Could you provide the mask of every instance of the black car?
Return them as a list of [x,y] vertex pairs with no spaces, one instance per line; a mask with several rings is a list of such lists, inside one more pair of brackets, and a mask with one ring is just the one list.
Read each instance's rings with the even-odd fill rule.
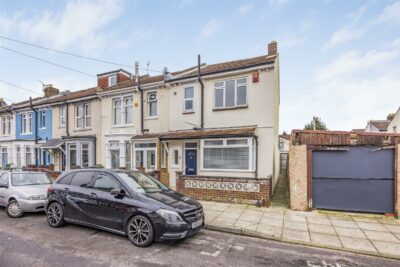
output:
[[204,216],[201,204],[192,199],[174,191],[150,176],[139,172],[114,171],[105,169],[86,169],[65,172],[49,187],[45,206],[48,224],[52,227],[59,227],[67,223],[79,224],[100,229],[127,236],[134,245],[141,247],[147,246],[155,241],[183,239],[199,232],[204,225]]

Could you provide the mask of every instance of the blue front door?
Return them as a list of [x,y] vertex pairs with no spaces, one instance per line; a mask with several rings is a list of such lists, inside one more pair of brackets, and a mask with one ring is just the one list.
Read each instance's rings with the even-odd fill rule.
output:
[[188,175],[196,175],[197,173],[197,150],[195,149],[186,149],[185,152],[185,174]]

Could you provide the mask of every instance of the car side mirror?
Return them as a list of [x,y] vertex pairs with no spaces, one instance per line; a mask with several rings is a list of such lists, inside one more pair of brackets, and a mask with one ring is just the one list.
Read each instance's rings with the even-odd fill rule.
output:
[[111,189],[110,193],[117,198],[123,198],[126,194],[124,190],[122,189]]

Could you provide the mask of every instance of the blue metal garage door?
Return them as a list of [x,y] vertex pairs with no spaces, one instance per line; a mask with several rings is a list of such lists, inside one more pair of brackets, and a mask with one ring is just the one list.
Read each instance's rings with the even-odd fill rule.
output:
[[394,209],[394,150],[367,146],[365,147],[352,147],[347,150],[325,150],[313,151],[312,164],[312,202],[314,208],[350,211],[356,211],[380,213],[393,213]]

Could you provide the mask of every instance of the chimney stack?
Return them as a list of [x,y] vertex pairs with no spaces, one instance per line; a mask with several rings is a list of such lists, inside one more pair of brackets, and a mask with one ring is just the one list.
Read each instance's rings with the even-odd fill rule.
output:
[[54,96],[59,94],[59,90],[56,88],[54,88],[52,84],[44,84],[43,87],[44,96],[47,97]]
[[7,105],[7,104],[1,96],[0,98],[0,108],[8,106]]
[[387,121],[392,121],[396,114],[392,113],[389,113],[391,114],[388,114],[387,119]]
[[277,42],[275,41],[271,41],[268,45],[268,56],[277,55],[278,51]]

